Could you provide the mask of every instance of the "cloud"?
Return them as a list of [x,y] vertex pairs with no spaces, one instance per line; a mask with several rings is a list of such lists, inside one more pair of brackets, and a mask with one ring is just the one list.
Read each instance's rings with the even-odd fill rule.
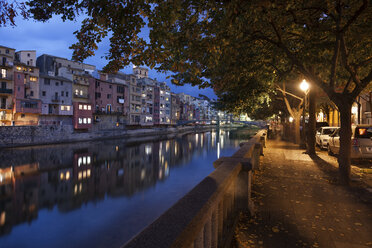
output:
[[[85,17],[80,17],[75,21],[69,21],[63,22],[60,17],[56,16],[44,23],[31,20],[24,20],[20,17],[16,17],[16,27],[4,27],[0,28],[0,45],[7,46],[19,50],[37,50],[37,56],[44,54],[48,54],[71,59],[72,54],[72,50],[69,49],[70,45],[76,42],[76,39],[73,32],[79,29],[82,21]],[[190,85],[180,86],[173,85],[166,76],[170,74],[159,73],[154,70],[150,70],[148,75],[152,78],[155,78],[159,81],[167,82],[173,92],[178,93],[184,92],[193,96],[198,96],[199,94],[203,94],[211,98],[216,98],[216,97],[212,89],[199,89]],[[105,38],[99,45],[99,49],[96,51],[95,56],[88,58],[84,62],[95,66],[99,69],[102,69],[107,62],[103,57],[109,51],[109,38]],[[148,41],[149,30],[147,27],[142,29],[141,34]],[[126,73],[132,73],[132,67],[129,66],[121,70]]]

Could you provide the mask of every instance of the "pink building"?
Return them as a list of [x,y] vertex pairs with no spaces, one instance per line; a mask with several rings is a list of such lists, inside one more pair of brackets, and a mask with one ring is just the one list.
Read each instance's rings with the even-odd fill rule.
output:
[[129,95],[128,86],[122,82],[116,82],[113,80],[108,81],[107,74],[100,74],[100,79],[92,78],[90,84],[89,92],[92,97],[92,102],[95,109],[95,113],[117,114],[122,115],[127,115],[129,108],[129,100],[128,102]]
[[78,102],[73,102],[73,107],[74,111],[73,118],[73,125],[75,129],[86,130],[91,128],[92,126],[92,122],[93,112],[92,107],[90,103]]

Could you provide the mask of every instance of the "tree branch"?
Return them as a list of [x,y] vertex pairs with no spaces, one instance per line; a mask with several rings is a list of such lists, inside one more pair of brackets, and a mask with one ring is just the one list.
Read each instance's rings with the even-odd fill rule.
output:
[[346,31],[352,23],[356,20],[358,16],[362,14],[363,11],[367,8],[368,4],[368,0],[363,0],[363,4],[362,5],[354,14],[348,21],[345,25],[340,31],[343,33],[347,32]]
[[346,69],[350,74],[353,80],[357,86],[360,85],[360,80],[357,75],[355,71],[350,65],[348,61],[348,56],[349,56],[345,41],[344,35],[341,32],[340,34],[340,45],[342,56],[342,60],[343,64]]

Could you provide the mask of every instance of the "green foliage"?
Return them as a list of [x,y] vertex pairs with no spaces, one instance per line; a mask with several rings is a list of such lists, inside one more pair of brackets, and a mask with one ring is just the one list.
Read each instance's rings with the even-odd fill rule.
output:
[[[145,64],[160,71],[174,71],[173,82],[179,85],[187,83],[201,87],[213,87],[217,94],[230,110],[235,103],[242,106],[236,106],[235,113],[242,109],[253,110],[256,105],[268,96],[274,81],[283,80],[286,74],[294,70],[300,73],[310,82],[320,87],[336,105],[342,105],[344,101],[352,102],[360,92],[368,86],[372,79],[372,8],[368,0],[320,0],[301,1],[297,0],[282,1],[252,0],[212,1],[208,0],[188,1],[160,1],[156,0],[138,1],[114,1],[110,0],[88,1],[80,0],[58,1],[30,0],[28,4],[35,19],[46,21],[54,14],[60,14],[65,19],[73,20],[80,12],[88,15],[80,30],[75,33],[78,41],[70,47],[74,49],[73,58],[81,61],[94,54],[99,42],[106,36],[110,37],[111,47],[107,54],[108,64],[104,69],[108,71],[116,71],[132,62],[137,65]],[[141,30],[149,27],[150,43],[138,37]]]

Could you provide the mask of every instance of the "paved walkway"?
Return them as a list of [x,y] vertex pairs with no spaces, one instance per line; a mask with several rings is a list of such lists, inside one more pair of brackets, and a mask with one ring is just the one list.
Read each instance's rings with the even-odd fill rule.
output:
[[255,181],[253,187],[253,199],[255,203],[255,216],[251,217],[248,213],[242,214],[236,231],[234,247],[314,247],[337,248],[353,248],[372,247],[372,193],[366,190],[369,186],[359,182],[355,183],[350,187],[342,186],[337,183],[337,170],[330,163],[320,156],[311,157],[305,154],[293,144],[280,141],[273,141],[269,140],[262,159],[263,165],[262,170],[255,175]]

